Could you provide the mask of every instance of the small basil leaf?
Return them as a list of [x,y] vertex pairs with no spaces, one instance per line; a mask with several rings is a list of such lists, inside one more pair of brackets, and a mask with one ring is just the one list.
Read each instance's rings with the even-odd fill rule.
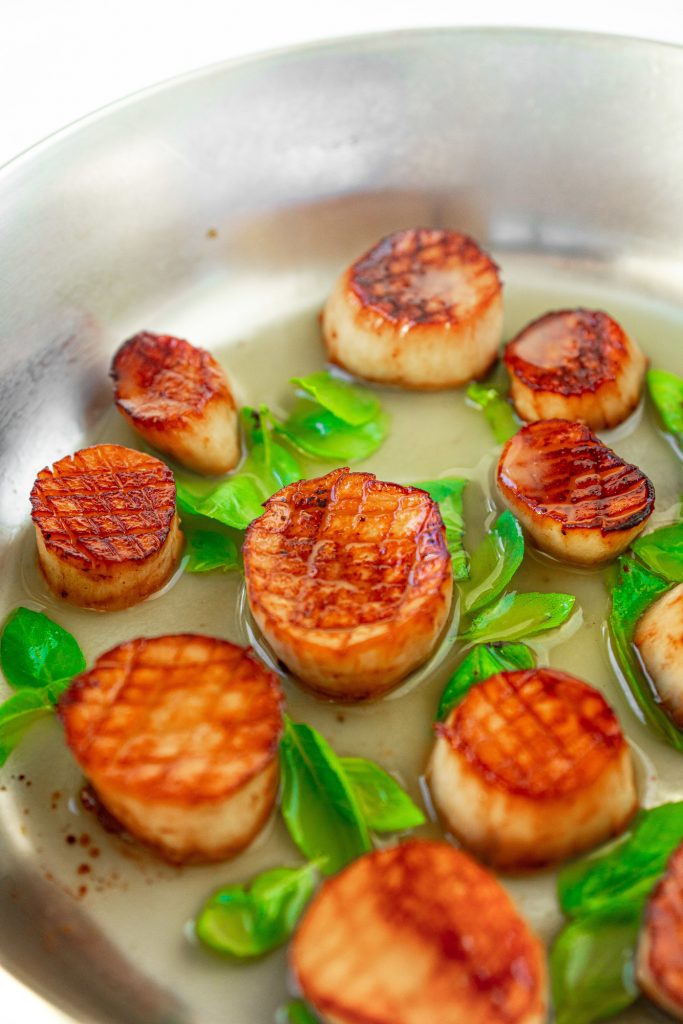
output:
[[461,635],[461,640],[487,642],[497,640],[516,640],[535,635],[540,632],[556,628],[568,618],[575,604],[575,596],[558,593],[532,593],[509,593],[475,616]]
[[375,832],[391,832],[408,830],[425,823],[425,816],[401,787],[389,774],[372,761],[353,757],[344,757],[339,760],[345,774],[353,789],[367,827]]
[[0,663],[7,681],[14,687],[42,687],[48,684],[67,682],[86,667],[85,659],[75,637],[42,613],[19,607],[12,612],[6,621],[0,642]]
[[47,691],[34,688],[26,688],[13,695],[0,706],[0,765],[4,764],[10,754],[16,747],[30,727],[37,721],[53,713],[53,700]]
[[606,909],[616,903],[628,903],[640,909],[664,871],[670,856],[683,839],[683,801],[664,804],[648,810],[639,811],[626,832],[607,848],[579,859],[561,870],[558,879],[558,897],[562,909],[569,917]]
[[276,1024],[320,1024],[320,1020],[317,1016],[303,1000],[294,1000],[289,1002],[286,1006],[279,1008],[276,1014]]
[[285,422],[280,424],[277,429],[299,450],[317,459],[332,462],[356,462],[364,459],[378,449],[387,435],[389,419],[381,410],[375,418],[356,426],[352,426],[336,416],[317,402],[302,398],[297,401],[292,412]]
[[438,503],[446,531],[446,542],[452,558],[454,580],[458,581],[467,579],[469,575],[468,558],[463,543],[465,525],[464,523],[463,496],[468,480],[459,478],[446,478],[439,480],[418,482],[415,486],[428,492],[431,498]]
[[340,420],[352,426],[361,425],[379,417],[381,413],[380,402],[372,392],[366,388],[348,383],[333,376],[328,371],[320,371],[303,378],[297,377],[291,379],[290,383],[306,391],[314,400]]
[[638,620],[644,611],[669,588],[669,584],[633,559],[621,557],[616,568],[616,579],[611,592],[612,605],[608,621],[612,652],[623,677],[645,720],[661,737],[678,750],[683,750],[683,734],[661,707],[643,670],[633,642],[633,635]]
[[234,540],[226,534],[213,530],[199,528],[183,523],[183,530],[186,540],[186,553],[189,557],[185,569],[188,573],[202,573],[220,569],[224,571],[232,570],[239,567],[239,555],[237,546]]
[[637,539],[632,545],[632,549],[637,555],[651,570],[669,581],[674,583],[683,582],[683,522],[661,528]]
[[303,910],[312,895],[315,884],[315,865],[309,864],[297,869],[279,868],[268,871],[258,876],[247,885],[233,885],[222,888],[212,895],[199,914],[195,926],[197,935],[203,943],[218,952],[241,958],[250,958],[260,956],[280,945],[290,937]]
[[521,525],[509,510],[505,510],[498,518],[482,542],[473,552],[470,562],[470,581],[463,586],[463,604],[465,612],[471,613],[488,605],[502,592],[520,567],[524,554],[524,539]]
[[500,672],[535,668],[535,658],[533,652],[526,645],[519,643],[478,644],[468,652],[447,684],[442,694],[437,713],[437,719],[441,721],[446,719],[455,706],[459,703],[473,685]]
[[294,723],[287,719],[280,749],[282,780],[281,811],[292,839],[305,856],[319,860],[321,873],[332,874],[363,853],[371,849],[370,838],[356,797],[337,756],[329,745],[316,730],[304,723]]
[[618,906],[589,915],[567,925],[555,940],[550,953],[551,982],[556,1024],[591,1024],[609,1017],[632,1004],[640,994],[634,978],[633,964],[640,926],[641,908],[627,905]]
[[647,382],[651,397],[658,411],[666,430],[676,437],[679,445],[683,445],[683,379],[668,371],[653,369],[647,373]]
[[520,423],[516,418],[512,408],[496,388],[473,380],[467,388],[466,397],[482,411],[493,432],[496,442],[500,444],[504,443],[517,433],[520,427]]

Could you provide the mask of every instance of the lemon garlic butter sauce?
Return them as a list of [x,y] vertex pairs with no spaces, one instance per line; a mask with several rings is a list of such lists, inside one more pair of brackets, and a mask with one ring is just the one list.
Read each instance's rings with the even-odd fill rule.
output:
[[[170,868],[145,851],[107,835],[79,801],[82,779],[64,742],[57,719],[39,722],[13,754],[1,774],[0,825],[28,860],[79,901],[80,908],[130,962],[132,972],[142,972],[192,1010],[191,1019],[207,1024],[268,1024],[287,995],[286,950],[278,950],[256,963],[240,964],[221,959],[195,944],[187,924],[214,888],[246,879],[272,866],[300,864],[301,858],[276,815],[251,847],[233,861],[203,867]],[[287,381],[325,366],[317,316],[330,280],[327,276],[303,297],[299,288],[281,299],[277,317],[259,307],[231,316],[230,299],[218,284],[184,296],[144,324],[121,324],[120,339],[141,328],[170,332],[211,349],[225,367],[239,403],[285,410],[293,393]],[[90,664],[103,651],[131,637],[183,631],[206,633],[241,643],[261,644],[248,614],[240,574],[178,575],[171,586],[141,605],[116,613],[95,613],[61,603],[50,595],[36,568],[33,529],[28,525],[15,542],[0,589],[2,616],[20,603],[46,612],[76,636]],[[472,550],[495,515],[494,471],[499,450],[481,413],[467,406],[463,391],[419,393],[377,389],[392,422],[387,442],[369,460],[354,467],[403,484],[450,474],[470,478],[465,500],[467,547]],[[567,671],[599,688],[613,706],[636,754],[641,798],[647,806],[683,797],[683,756],[658,741],[636,716],[610,665],[603,629],[608,605],[603,571],[569,568],[533,550],[528,543],[524,564],[512,582],[516,589],[575,593],[578,611],[560,630],[530,641],[541,663]],[[461,653],[448,639],[429,663],[389,696],[374,705],[343,707],[318,701],[286,680],[288,714],[318,728],[340,754],[370,757],[395,774],[418,803],[426,796],[420,782],[432,740],[432,724],[439,695]],[[505,285],[506,339],[545,311],[582,305],[603,309],[615,317],[655,365],[683,374],[683,310],[568,274],[552,274],[502,257]],[[683,486],[682,466],[657,427],[652,411],[643,404],[625,424],[600,436],[625,459],[638,465],[655,483],[656,505],[650,528],[673,520]],[[555,871],[502,879],[525,916],[542,938],[550,941],[561,920],[554,896]],[[138,439],[112,408],[84,444],[107,441],[139,447]],[[644,1002],[616,1019],[633,1022],[660,1017]],[[440,825],[431,822],[416,834],[440,836]],[[457,611],[449,637],[457,631]]]

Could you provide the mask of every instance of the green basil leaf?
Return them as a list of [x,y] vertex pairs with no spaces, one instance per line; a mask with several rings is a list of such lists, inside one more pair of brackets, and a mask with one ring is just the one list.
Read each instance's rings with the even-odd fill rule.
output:
[[565,927],[554,942],[550,954],[550,966],[553,1000],[556,1024],[591,1024],[609,1017],[632,1004],[640,995],[634,976],[633,964],[638,937],[641,915],[640,908],[627,905],[603,910],[572,922]]
[[505,510],[498,518],[482,542],[473,552],[470,562],[470,580],[462,587],[464,611],[468,613],[481,609],[492,602],[505,588],[520,567],[524,556],[524,538],[521,525],[509,510]]
[[473,380],[467,388],[466,397],[482,411],[493,432],[496,442],[500,444],[504,443],[518,432],[520,425],[510,404],[504,399],[496,388]]
[[633,643],[633,634],[639,618],[648,607],[669,588],[669,584],[632,558],[620,557],[615,571],[616,579],[611,592],[612,605],[608,621],[612,652],[623,677],[645,720],[651,728],[676,749],[683,751],[683,734],[660,705],[645,674]]
[[336,416],[317,402],[301,397],[287,420],[277,426],[278,432],[285,436],[290,443],[309,456],[329,462],[354,462],[363,460],[378,449],[387,435],[389,420],[387,415],[381,410],[375,418],[361,424],[353,426]]
[[512,593],[505,595],[474,617],[461,635],[462,640],[484,642],[522,639],[559,626],[570,616],[575,603],[575,596],[558,593]]
[[249,453],[238,471],[228,478],[217,482],[182,472],[175,473],[178,504],[183,512],[211,518],[237,530],[245,530],[253,520],[262,514],[264,502],[280,489],[302,477],[301,469],[296,460],[285,448],[273,441],[267,410],[263,409],[259,412],[246,407],[241,411]]
[[67,682],[86,667],[85,659],[75,637],[42,613],[19,607],[12,612],[6,621],[0,641],[0,664],[7,681],[14,687],[43,687],[47,684]]
[[285,942],[293,932],[297,922],[315,887],[315,864],[309,864],[296,869],[278,868],[262,873],[246,885],[233,885],[221,888],[211,896],[198,915],[195,926],[196,934],[205,945],[220,953],[242,958],[250,958],[260,956]]
[[340,420],[352,426],[359,426],[381,416],[381,406],[379,400],[369,389],[351,384],[333,376],[327,370],[311,374],[304,378],[296,377],[291,379],[290,383],[306,391],[314,400]]
[[647,373],[647,382],[651,397],[658,411],[666,430],[676,437],[679,445],[683,445],[683,379],[668,371],[653,369]]
[[664,527],[636,539],[631,545],[633,550],[642,561],[654,572],[673,583],[683,582],[683,522]]
[[220,569],[225,572],[238,568],[240,563],[237,545],[231,537],[216,530],[205,529],[192,526],[184,522],[182,526],[186,541],[186,553],[189,557],[184,570],[190,573],[202,573]]
[[427,491],[432,499],[438,503],[446,531],[446,542],[452,558],[454,580],[459,581],[469,578],[468,557],[463,544],[465,526],[464,521],[463,496],[468,480],[459,478],[444,478],[436,481],[425,481],[414,484],[414,486]]
[[655,884],[663,874],[668,860],[683,838],[683,801],[664,804],[648,810],[639,811],[627,830],[613,843],[602,850],[579,859],[562,869],[558,878],[558,897],[562,909],[569,917],[606,909],[617,903],[627,903],[641,909]]
[[425,823],[425,816],[408,795],[394,779],[376,763],[362,758],[352,757],[343,757],[339,760],[345,774],[353,789],[367,827],[375,832],[394,832],[408,830]]
[[478,644],[468,652],[445,687],[441,697],[436,718],[441,721],[446,719],[455,706],[461,701],[473,685],[500,672],[535,668],[535,657],[530,648],[521,643],[496,643],[492,644]]
[[282,777],[281,810],[291,837],[304,856],[318,860],[322,874],[333,874],[355,858],[371,849],[370,837],[354,792],[334,751],[316,730],[304,723],[294,723],[286,719],[285,731],[280,745],[280,757]]
[[27,688],[13,695],[0,706],[0,766],[4,763],[28,730],[35,722],[53,713],[54,694],[49,693],[47,689]]
[[279,1008],[276,1014],[276,1024],[320,1024],[320,1020],[317,1016],[303,1000],[294,1000],[289,1002],[286,1006]]

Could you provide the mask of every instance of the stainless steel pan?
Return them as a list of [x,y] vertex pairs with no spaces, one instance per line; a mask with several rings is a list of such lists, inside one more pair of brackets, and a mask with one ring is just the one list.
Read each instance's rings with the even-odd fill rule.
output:
[[[385,230],[425,221],[458,225],[498,251],[524,252],[560,265],[587,265],[611,281],[683,301],[683,51],[663,45],[599,36],[516,30],[436,30],[382,35],[308,47],[218,66],[134,97],[55,136],[11,164],[0,174],[0,528],[4,551],[27,516],[27,493],[38,468],[78,446],[108,400],[105,372],[113,345],[181,295],[218,276],[255,312],[276,285],[280,293],[303,294],[319,267],[332,267]],[[3,1020],[21,982],[38,993],[29,1020],[183,1024],[201,1019],[175,998],[173,977],[147,978],[89,919],[86,904],[76,904],[45,878],[50,851],[35,849],[23,836],[10,789],[0,793],[0,1003]],[[267,1024],[233,1018],[226,995],[224,1020],[230,1024]]]

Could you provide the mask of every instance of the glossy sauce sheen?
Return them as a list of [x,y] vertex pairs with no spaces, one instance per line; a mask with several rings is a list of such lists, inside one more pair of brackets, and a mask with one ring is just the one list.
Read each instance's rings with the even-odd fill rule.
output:
[[[286,950],[244,967],[210,955],[183,939],[183,927],[213,890],[278,865],[296,865],[302,861],[277,817],[247,851],[232,862],[177,871],[136,848],[107,837],[77,799],[84,781],[67,750],[57,719],[39,723],[3,769],[0,822],[6,836],[16,836],[16,859],[54,877],[56,885],[76,894],[82,882],[76,871],[83,858],[67,836],[96,833],[100,855],[88,883],[88,894],[77,904],[127,958],[131,966],[177,994],[208,1024],[272,1024],[276,1007],[287,999]],[[361,248],[356,238],[302,280],[279,265],[266,280],[272,303],[263,303],[265,278],[255,290],[248,274],[204,280],[163,306],[133,311],[111,328],[112,347],[147,324],[199,342],[212,350],[229,373],[239,404],[267,403],[278,412],[292,407],[291,377],[324,368],[318,315],[335,277]],[[257,635],[246,609],[239,574],[183,575],[169,591],[130,610],[102,615],[66,605],[49,595],[35,565],[35,544],[30,528],[18,536],[0,580],[3,613],[21,603],[41,608],[78,637],[90,666],[101,653],[133,637],[171,632],[201,632],[244,644]],[[498,453],[482,415],[465,403],[464,392],[409,393],[376,389],[392,419],[390,435],[379,453],[353,468],[404,484],[445,475],[465,475],[472,480],[465,497],[468,548],[473,549],[496,514],[494,474]],[[514,582],[518,590],[553,590],[575,593],[583,618],[531,643],[540,661],[589,681],[606,695],[635,749],[641,791],[647,805],[682,798],[681,755],[657,742],[633,712],[610,667],[602,632],[607,607],[603,573],[564,566],[530,549]],[[286,679],[287,713],[320,729],[339,754],[371,757],[396,774],[415,800],[425,806],[419,782],[433,742],[432,722],[441,691],[461,656],[458,646],[387,697],[373,705],[345,708],[320,702]],[[548,310],[580,305],[608,309],[656,364],[683,374],[681,307],[638,298],[633,286],[618,291],[592,269],[585,276],[504,252],[496,255],[505,272],[506,340]],[[658,492],[653,526],[674,520],[683,483],[679,464],[647,408],[603,439],[626,461],[643,467]],[[554,894],[556,872],[548,871],[503,882],[535,931],[548,941],[561,923]],[[113,408],[86,442],[112,441],[135,446],[137,437]],[[632,1024],[661,1019],[644,1002],[618,1019]],[[394,228],[398,219],[372,226],[367,242]],[[423,837],[442,837],[441,828],[432,822],[417,831]],[[56,790],[64,795],[51,810],[51,796]],[[32,779],[28,789],[19,775]]]

